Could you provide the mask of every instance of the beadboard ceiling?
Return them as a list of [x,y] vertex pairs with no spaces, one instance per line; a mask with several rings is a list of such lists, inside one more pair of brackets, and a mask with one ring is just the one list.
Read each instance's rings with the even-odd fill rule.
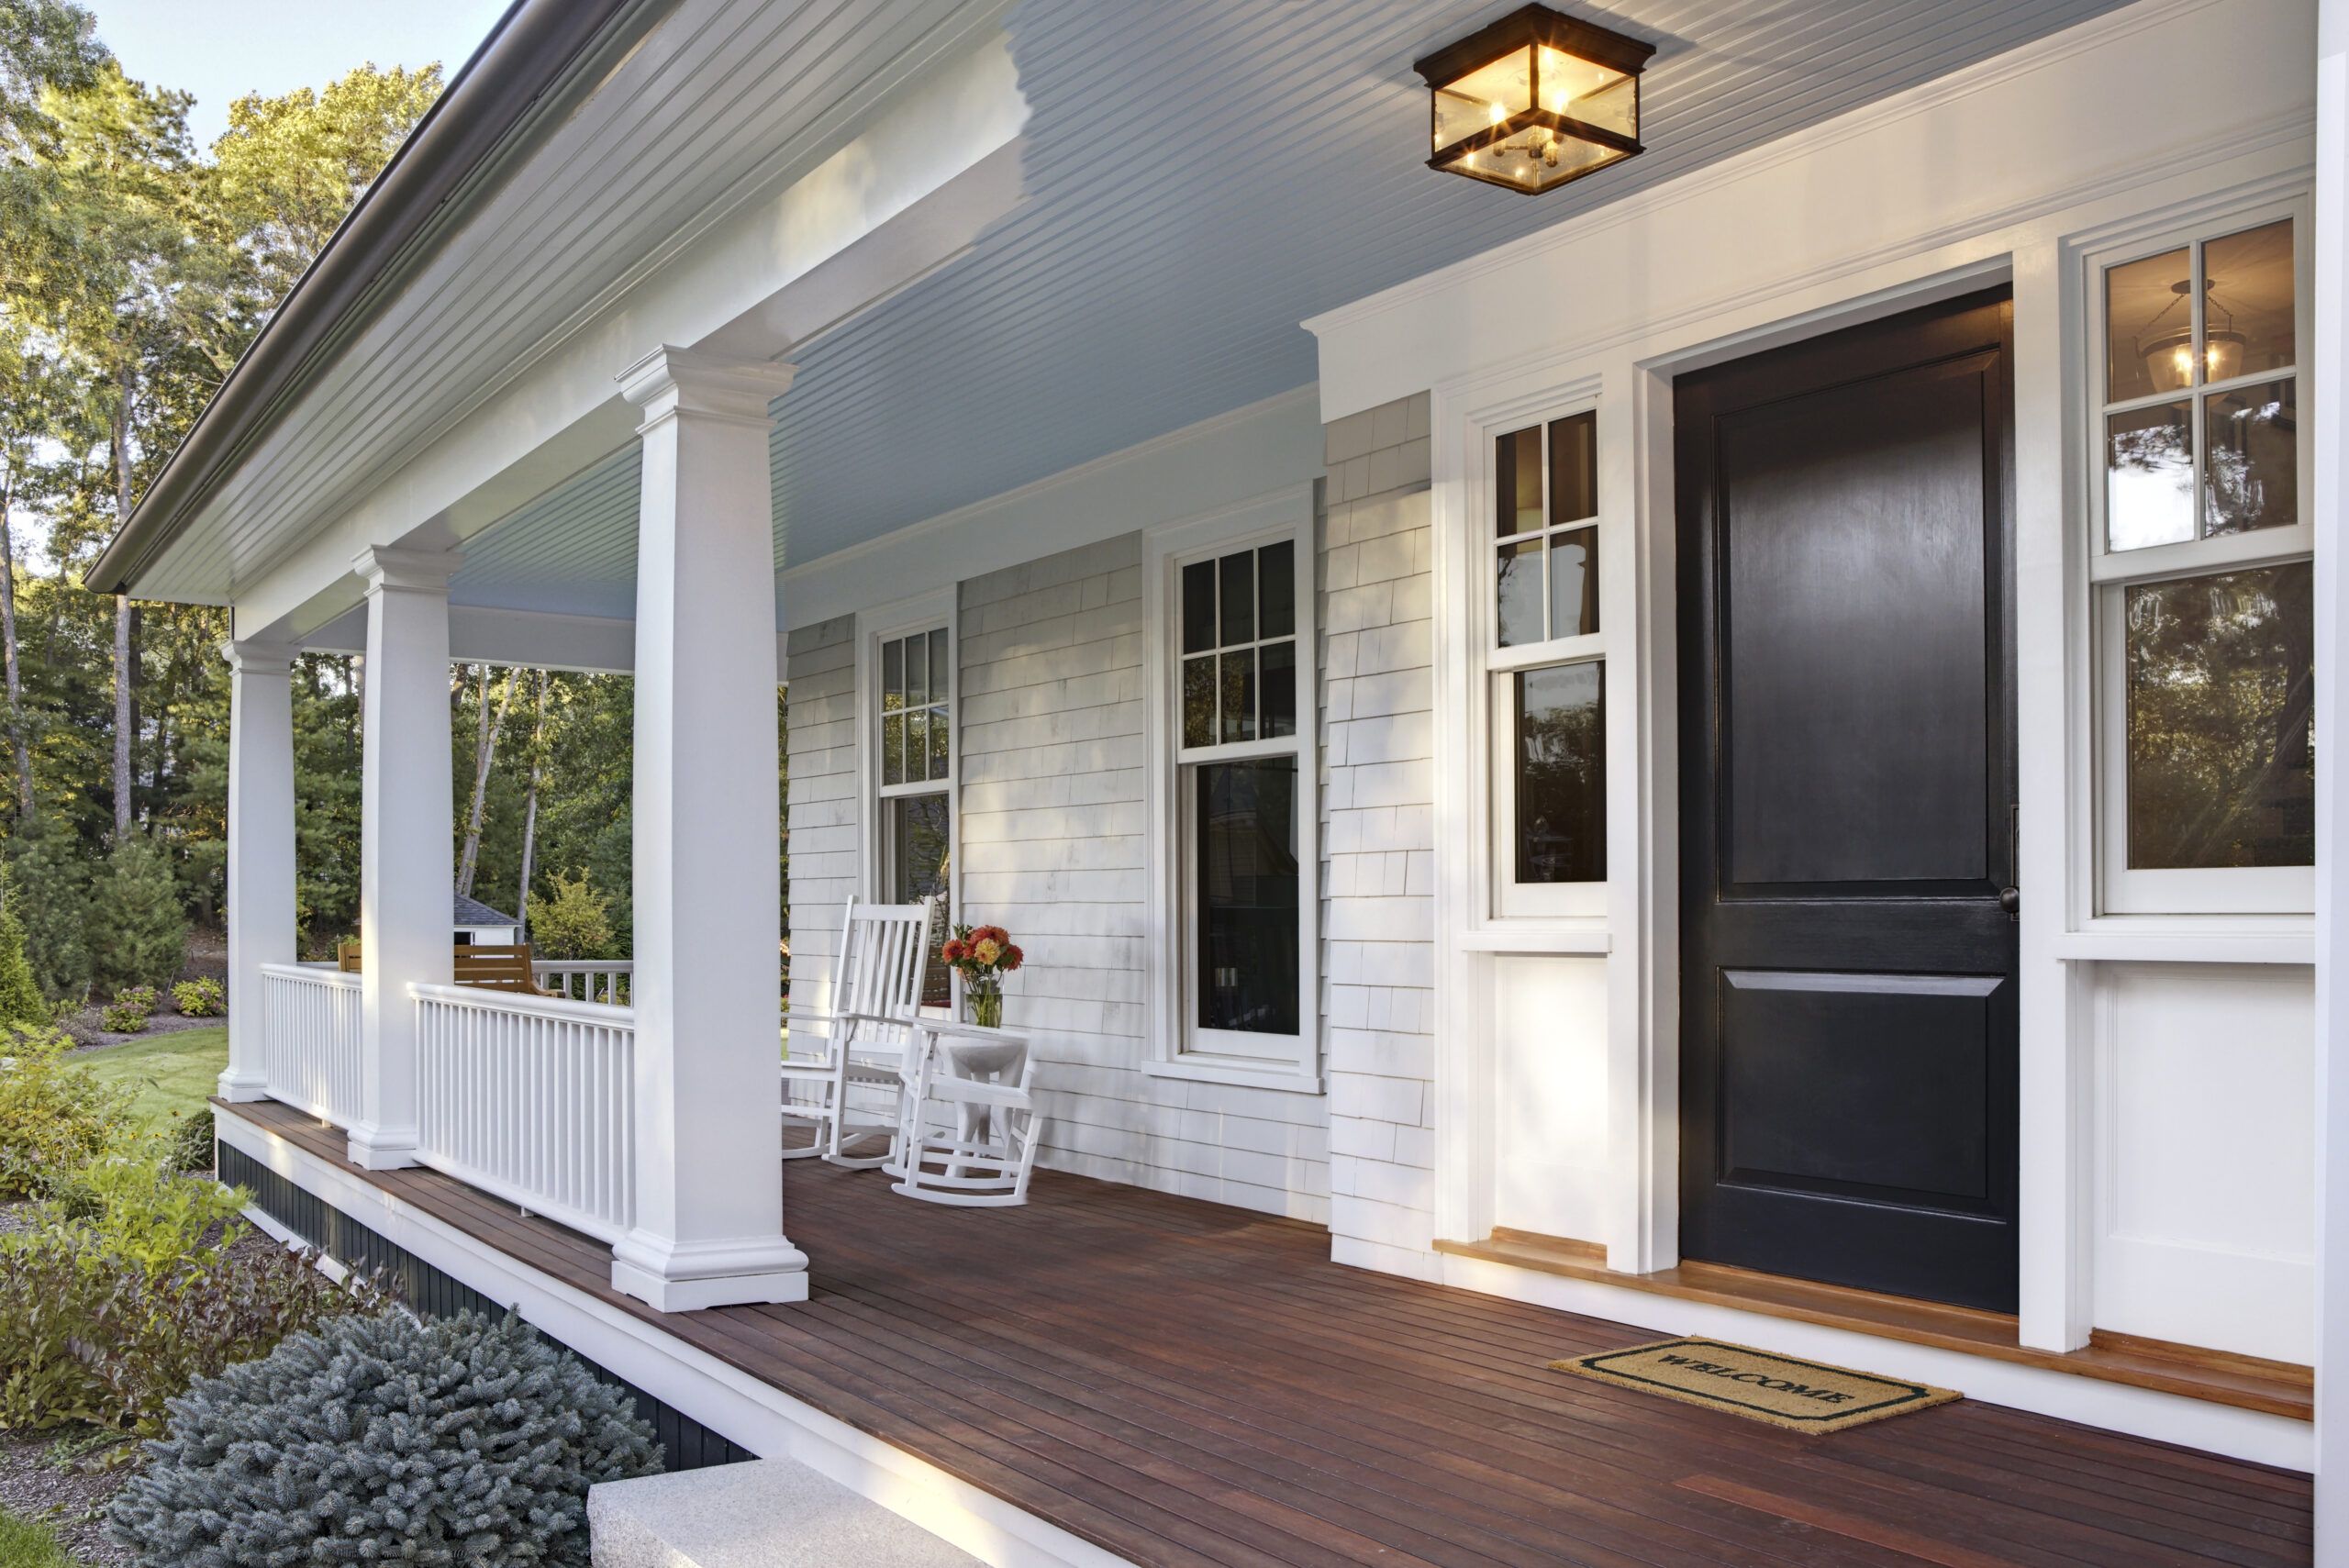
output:
[[[1006,22],[1028,103],[1027,202],[958,262],[793,353],[800,374],[778,407],[773,457],[778,565],[796,565],[1311,381],[1316,350],[1300,320],[2114,8],[2110,0],[1625,0],[1610,8],[1560,0],[1570,10],[1658,44],[1643,83],[1644,155],[1538,199],[1433,173],[1423,165],[1427,103],[1409,61],[1514,7],[1449,0],[1017,0]],[[467,602],[620,616],[631,613],[635,455],[624,451],[523,507],[473,543],[455,592]]]

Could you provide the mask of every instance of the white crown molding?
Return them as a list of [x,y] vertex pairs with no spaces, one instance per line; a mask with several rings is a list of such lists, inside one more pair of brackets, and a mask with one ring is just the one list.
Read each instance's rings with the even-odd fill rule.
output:
[[351,569],[362,580],[369,595],[384,590],[445,593],[451,578],[462,563],[461,553],[379,545],[362,550],[352,558]]

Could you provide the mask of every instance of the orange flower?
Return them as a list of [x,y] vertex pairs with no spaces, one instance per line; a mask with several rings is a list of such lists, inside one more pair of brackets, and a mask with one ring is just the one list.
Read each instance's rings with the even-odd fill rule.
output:
[[943,944],[941,952],[941,957],[943,962],[950,964],[960,962],[967,956],[968,950],[964,942],[959,940],[951,939]]
[[1018,970],[1024,961],[1024,952],[1018,945],[1010,945],[1004,949],[998,966],[1006,972]]

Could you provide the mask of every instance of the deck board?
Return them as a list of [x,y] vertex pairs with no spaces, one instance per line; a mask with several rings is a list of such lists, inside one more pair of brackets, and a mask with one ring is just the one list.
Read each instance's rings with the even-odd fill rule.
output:
[[[631,1312],[743,1372],[1132,1562],[1167,1568],[1347,1568],[1369,1563],[1456,1568],[1556,1564],[1622,1568],[2079,1568],[2082,1564],[2274,1567],[2310,1562],[2310,1483],[2302,1476],[1968,1401],[1827,1437],[1809,1437],[1548,1372],[1547,1360],[1653,1339],[1650,1330],[1332,1264],[1319,1228],[1068,1175],[1040,1172],[1028,1207],[974,1213],[897,1199],[880,1175],[796,1161],[784,1167],[788,1230],[813,1260],[810,1302],[662,1316],[609,1289],[607,1248],[429,1171],[354,1173],[540,1271]],[[284,1106],[224,1107],[314,1152],[340,1161],[342,1135]]]

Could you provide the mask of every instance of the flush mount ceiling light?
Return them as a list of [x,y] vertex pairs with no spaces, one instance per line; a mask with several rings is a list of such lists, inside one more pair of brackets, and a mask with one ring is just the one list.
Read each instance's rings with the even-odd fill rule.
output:
[[1433,149],[1429,166],[1529,194],[1547,190],[1639,153],[1639,75],[1655,47],[1537,5],[1531,5],[1415,62],[1415,69],[1431,86]]

